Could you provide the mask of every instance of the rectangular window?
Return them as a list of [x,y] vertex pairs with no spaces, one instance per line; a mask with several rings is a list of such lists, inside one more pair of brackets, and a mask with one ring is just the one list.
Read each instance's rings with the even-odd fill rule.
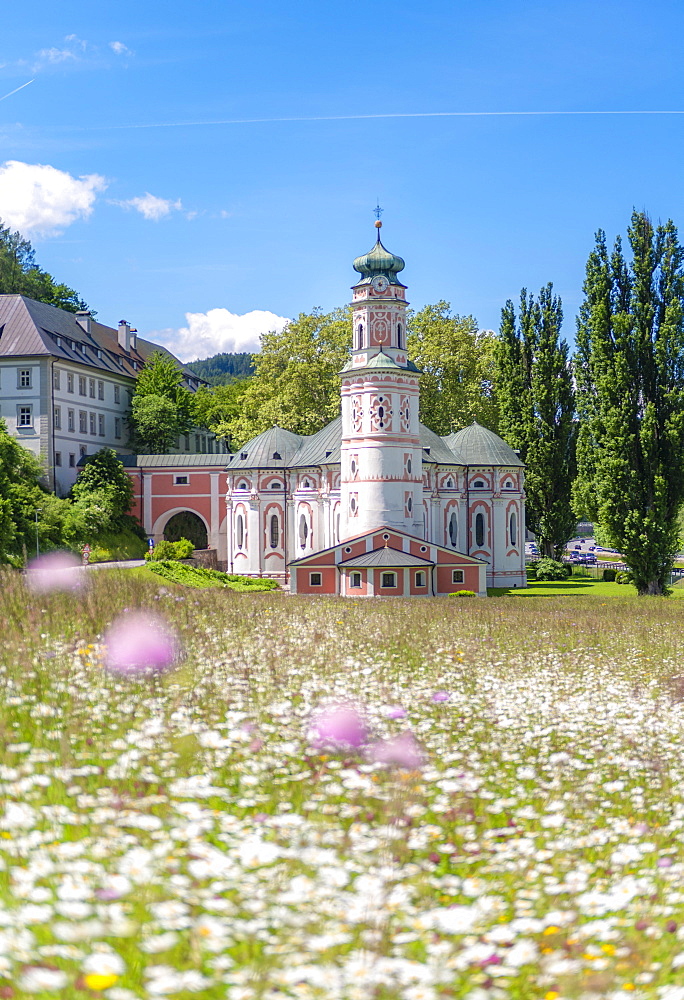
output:
[[199,435],[195,435],[195,453],[200,453],[200,439]]
[[89,415],[90,433],[91,435],[95,435],[97,433],[96,418],[96,414],[91,412]]
[[415,585],[417,588],[421,588],[425,587],[425,583],[426,577],[425,571],[417,571],[415,575]]
[[57,451],[56,453],[55,451],[55,466],[57,467],[61,467],[62,463],[62,459],[61,452]]
[[53,385],[54,389],[59,390],[61,386],[60,387],[61,379],[61,373],[59,369],[53,368]]
[[121,437],[121,418],[115,418],[115,438],[120,439]]
[[174,485],[188,485],[189,480],[187,475],[176,475],[174,478]]
[[75,411],[72,409],[68,409],[68,432],[75,432]]
[[18,369],[18,388],[31,388],[32,384],[31,373],[31,369]]
[[381,584],[382,588],[394,588],[397,586],[396,579],[396,573],[392,572],[383,572],[381,579],[382,580]]
[[83,376],[79,376],[79,395],[86,396],[87,392],[87,379]]
[[105,397],[104,386],[104,381],[98,380],[97,386],[98,390],[98,399],[103,401]]
[[352,572],[350,576],[350,588],[360,588],[362,584],[362,578],[360,572]]
[[74,392],[74,375],[71,373],[67,373],[67,392],[73,394]]
[[87,433],[87,411],[79,411],[79,433],[83,434]]
[[189,452],[190,448],[190,436],[189,434],[185,434],[185,450]]
[[114,402],[117,404],[121,403],[120,402],[120,386],[118,385],[114,385]]
[[105,416],[102,414],[98,414],[98,432],[99,436],[105,436]]
[[89,396],[94,399],[96,394],[96,386],[95,379],[91,378],[89,380]]
[[18,414],[17,422],[19,427],[33,427],[32,414],[32,406],[21,406],[17,408]]
[[452,583],[464,583],[464,570],[452,570]]
[[322,574],[319,572],[310,572],[310,586],[322,586]]
[[61,430],[61,406],[54,406],[54,428],[57,430]]
[[69,467],[73,468],[74,466],[75,468],[75,454],[73,453],[69,453]]

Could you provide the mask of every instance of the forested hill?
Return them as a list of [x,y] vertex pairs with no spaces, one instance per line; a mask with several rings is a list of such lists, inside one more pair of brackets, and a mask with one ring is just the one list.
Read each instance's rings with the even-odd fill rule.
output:
[[252,361],[252,353],[221,353],[211,357],[190,362],[188,367],[211,385],[221,385],[228,384],[234,381],[246,378],[253,374]]
[[35,252],[30,242],[24,239],[19,232],[13,232],[0,220],[0,294],[21,294],[35,300],[47,303],[72,312],[89,308],[76,291],[65,284],[57,282],[51,275],[38,266],[35,260]]

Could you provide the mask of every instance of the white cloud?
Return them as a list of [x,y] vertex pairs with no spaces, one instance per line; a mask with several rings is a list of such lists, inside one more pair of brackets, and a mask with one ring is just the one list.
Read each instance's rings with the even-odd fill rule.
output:
[[122,201],[112,201],[111,203],[127,209],[133,209],[139,212],[146,219],[154,221],[158,221],[174,211],[183,209],[180,198],[175,201],[159,198],[147,192],[143,195]]
[[113,41],[109,43],[110,49],[117,55],[123,56],[124,55],[132,56],[134,54],[125,44],[120,41]]
[[261,334],[282,330],[289,320],[268,311],[256,310],[240,315],[231,313],[227,308],[214,308],[205,313],[186,313],[187,326],[179,329],[166,329],[149,333],[149,339],[162,343],[180,359],[185,362],[226,352],[255,352],[259,350]]
[[84,175],[77,178],[50,165],[30,164],[10,160],[0,166],[0,218],[12,228],[16,228],[25,236],[36,234],[45,236],[57,234],[77,220],[89,217],[98,193],[107,187],[106,179],[98,174]]
[[35,54],[33,67],[35,71],[48,66],[54,66],[75,61],[89,48],[88,43],[74,34],[70,34],[63,39],[67,46],[60,48],[55,46],[40,50]]

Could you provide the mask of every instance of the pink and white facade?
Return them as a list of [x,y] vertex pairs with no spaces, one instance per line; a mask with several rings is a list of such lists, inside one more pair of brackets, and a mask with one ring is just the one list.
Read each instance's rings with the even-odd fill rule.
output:
[[426,596],[466,589],[485,595],[487,586],[526,587],[524,552],[524,469],[519,457],[497,435],[475,423],[443,439],[419,423],[419,372],[406,353],[406,289],[397,277],[405,262],[385,249],[379,239],[371,251],[353,263],[361,278],[353,287],[353,341],[350,359],[341,374],[341,416],[315,435],[302,437],[275,426],[249,442],[219,465],[208,467],[207,456],[197,456],[197,467],[175,470],[176,456],[140,456],[138,469],[129,471],[140,483],[140,508],[146,530],[160,539],[167,521],[182,509],[196,514],[205,524],[209,544],[217,548],[219,563],[234,573],[271,576],[289,584],[292,592],[359,596]]

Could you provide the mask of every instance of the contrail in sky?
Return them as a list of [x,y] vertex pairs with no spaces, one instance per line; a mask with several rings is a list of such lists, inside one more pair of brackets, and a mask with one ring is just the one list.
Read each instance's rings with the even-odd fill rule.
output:
[[376,119],[442,118],[449,117],[504,117],[527,116],[581,116],[644,115],[651,116],[684,115],[684,110],[546,110],[531,110],[527,111],[462,111],[360,114],[328,116],[301,116],[200,121],[186,121],[98,126],[94,126],[94,130],[107,129],[140,129],[215,126],[272,123],[350,121]]
[[18,87],[1,97],[0,98],[0,102],[8,98],[17,93],[35,81],[35,78]]

